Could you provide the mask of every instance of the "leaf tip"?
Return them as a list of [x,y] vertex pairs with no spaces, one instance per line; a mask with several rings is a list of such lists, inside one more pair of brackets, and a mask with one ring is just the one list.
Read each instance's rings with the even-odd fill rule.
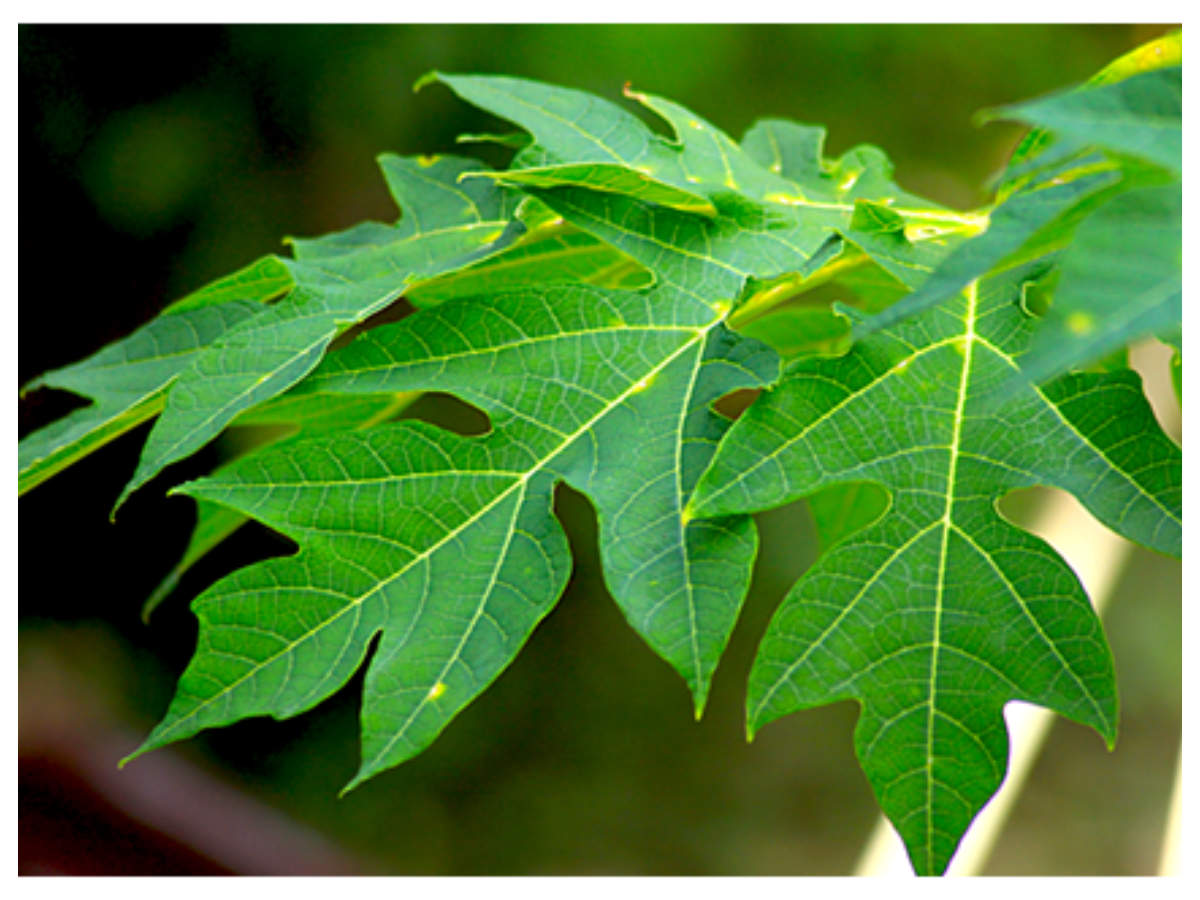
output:
[[117,513],[132,493],[132,489],[128,486],[126,486],[115,502],[108,515],[108,520],[110,524],[114,524],[116,519]]
[[361,769],[347,784],[340,789],[337,796],[339,800],[344,799],[347,795],[358,787],[362,783],[370,777],[370,773],[364,773]]
[[[166,598],[172,594],[179,582],[183,569],[182,565],[178,565],[173,568],[145,601],[141,610],[140,617],[143,625],[148,626],[150,622],[150,617],[157,608]],[[168,496],[175,494],[175,488],[168,492]]]
[[122,770],[130,763],[142,755],[150,749],[147,743],[144,742],[134,750],[118,761],[117,766],[117,770]]
[[995,121],[1003,119],[1007,110],[1003,107],[986,107],[975,112],[971,117],[971,122],[974,127],[980,128]]
[[412,89],[415,94],[430,84],[440,81],[442,77],[440,72],[435,69],[427,72],[420,76],[414,83]]
[[710,683],[706,683],[700,685],[693,690],[693,707],[694,721],[699,722],[702,720],[706,708]]
[[44,376],[39,376],[29,381],[19,388],[18,395],[19,399],[23,399],[31,392],[45,386]]

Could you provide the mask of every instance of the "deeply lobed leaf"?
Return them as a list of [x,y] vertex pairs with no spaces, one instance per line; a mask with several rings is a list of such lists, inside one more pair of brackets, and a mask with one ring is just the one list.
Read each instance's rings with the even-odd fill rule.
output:
[[799,361],[731,429],[697,488],[691,507],[696,516],[737,514],[763,509],[831,487],[873,482],[887,490],[890,501],[882,518],[830,548],[796,584],[772,620],[751,672],[747,708],[750,731],[792,711],[851,698],[863,707],[855,733],[855,749],[881,806],[903,838],[918,873],[942,873],[970,821],[1002,782],[1008,754],[1002,707],[1012,699],[1038,703],[1095,728],[1111,743],[1115,739],[1117,703],[1111,658],[1099,623],[1073,573],[1045,543],[1008,524],[995,510],[999,497],[1016,488],[1045,484],[1069,490],[1105,524],[1133,540],[1177,556],[1181,549],[1180,453],[1158,428],[1133,373],[1077,375],[1012,392],[1011,379],[1032,327],[1017,305],[1029,266],[969,287],[961,296],[861,341],[843,358]]
[[[188,495],[229,506],[286,532],[301,544],[301,554],[236,572],[196,600],[201,642],[167,716],[141,750],[252,714],[292,715],[338,688],[361,661],[373,633],[384,632],[368,673],[363,716],[363,764],[352,785],[418,752],[504,668],[561,592],[568,566],[565,543],[550,515],[551,488],[560,479],[589,495],[597,506],[606,581],[633,627],[686,678],[699,711],[747,587],[756,541],[749,518],[685,523],[680,516],[688,494],[728,422],[709,407],[722,393],[768,383],[777,372],[774,354],[722,326],[723,310],[665,291],[636,293],[567,286],[449,303],[375,330],[330,357],[304,385],[319,392],[453,391],[488,412],[495,430],[480,439],[461,438],[414,422],[292,444],[282,453],[267,451],[183,489]],[[263,637],[246,640],[249,622]]]

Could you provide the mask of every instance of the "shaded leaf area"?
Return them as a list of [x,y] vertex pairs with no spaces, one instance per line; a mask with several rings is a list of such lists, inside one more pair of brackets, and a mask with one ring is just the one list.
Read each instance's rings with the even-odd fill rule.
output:
[[166,390],[203,349],[232,328],[262,312],[262,307],[254,302],[230,301],[162,316],[83,361],[46,373],[25,385],[23,392],[45,387],[68,390],[94,401],[20,440],[18,447],[18,493],[24,493],[109,441],[158,413],[162,408]]
[[1109,199],[1079,225],[1069,246],[1061,254],[1052,295],[1053,301],[1030,348],[1028,360],[1021,366],[1028,377],[1037,382],[1085,361],[1098,359],[1138,338],[1178,329],[1182,320],[1182,202],[1180,184],[1131,189]]
[[294,241],[296,259],[284,261],[296,285],[292,292],[259,315],[226,333],[180,373],[146,442],[136,470],[117,504],[167,465],[198,450],[243,411],[285,391],[318,364],[330,341],[346,328],[371,316],[396,300],[409,284],[462,266],[487,253],[506,232],[508,205],[501,192],[488,184],[458,185],[458,175],[479,163],[457,157],[407,158],[385,155],[379,159],[390,190],[403,215],[394,227],[369,222],[315,241]]
[[57,386],[98,400],[96,404],[27,437],[20,445],[22,492],[129,428],[162,412],[148,437],[135,472],[116,505],[165,466],[192,453],[210,440],[239,414],[279,394],[310,372],[336,334],[393,302],[409,284],[462,267],[519,236],[519,229],[508,228],[514,197],[490,184],[458,185],[457,175],[480,164],[455,157],[406,159],[385,154],[379,162],[402,215],[396,226],[368,223],[320,239],[295,241],[296,260],[266,257],[187,296],[134,335],[107,348],[89,360],[38,378],[25,387]]
[[[1004,778],[1008,749],[1002,709],[1011,699],[1038,703],[1094,728],[1111,744],[1116,735],[1117,700],[1111,657],[1101,627],[1075,575],[1048,545],[1000,518],[994,504],[1010,490],[1040,484],[1068,489],[1105,524],[1132,540],[1177,557],[1181,550],[1181,454],[1159,428],[1132,372],[1068,375],[1041,387],[1011,380],[1034,324],[1019,309],[1020,286],[1036,263],[1031,263],[857,343],[844,358],[799,361],[732,426],[691,501],[695,515],[727,515],[764,509],[825,489],[846,491],[866,481],[886,489],[890,500],[882,517],[828,549],[790,592],[773,619],[751,672],[747,705],[749,732],[789,712],[851,698],[862,707],[855,735],[856,753],[885,813],[901,834],[918,873],[942,873],[971,820]],[[872,500],[859,525],[883,510]]]
[[321,393],[438,390],[453,393],[487,412],[494,429],[479,439],[462,437],[417,421],[269,448],[181,491],[254,517],[298,541],[300,554],[246,568],[217,583],[193,603],[201,624],[199,644],[170,709],[139,752],[251,715],[289,716],[308,708],[339,687],[360,664],[374,634],[383,633],[367,674],[363,705],[363,763],[351,786],[417,753],[506,666],[560,594],[570,566],[565,541],[550,511],[552,487],[560,479],[587,494],[597,507],[606,584],[633,627],[689,683],[699,712],[747,588],[757,539],[749,517],[684,522],[680,511],[729,422],[710,407],[725,392],[768,384],[778,372],[774,353],[722,326],[724,311],[668,289],[637,293],[564,286],[444,304],[367,333],[328,358],[303,387]]
[[[1089,79],[1085,86],[1094,86],[1115,83],[1136,74],[1182,64],[1182,32],[1176,31],[1150,41],[1115,59]],[[1042,163],[1072,155],[1083,147],[1083,141],[1068,140],[1045,129],[1034,127],[1022,140],[1014,151],[1000,183],[1000,194],[1004,194],[1014,179],[1018,179],[1030,169]],[[1026,166],[1026,160],[1037,158],[1034,163]]]
[[1181,323],[1181,66],[1181,40],[1178,34],[1155,41],[1113,63],[1087,84],[1040,99],[987,111],[984,118],[1014,118],[1036,126],[1015,152],[1001,183],[1001,201],[991,213],[987,230],[952,253],[917,292],[871,319],[862,333],[878,330],[944,301],[974,279],[1028,262],[1052,250],[1066,248],[1050,280],[1052,301],[1043,312],[1043,334],[1030,349],[1023,363],[1023,376],[1037,382],[1095,362],[1140,339]]
[[[824,129],[777,120],[763,120],[748,131],[741,145],[691,111],[662,97],[626,90],[627,95],[655,113],[673,129],[674,141],[656,134],[638,118],[617,105],[582,92],[510,78],[433,74],[462,98],[529,131],[534,142],[509,169],[489,175],[537,196],[571,223],[619,249],[673,285],[709,298],[732,299],[740,295],[747,279],[770,279],[802,271],[812,272],[836,259],[838,234],[850,228],[860,200],[871,201],[932,247],[979,228],[980,217],[945,210],[896,186],[889,161],[877,147],[859,146],[833,161],[822,157]],[[656,190],[685,190],[706,201],[704,210]],[[611,176],[614,167],[625,172],[621,180]]]
[[986,117],[1021,120],[1074,143],[1099,146],[1118,153],[1139,157],[1181,176],[1182,164],[1182,74],[1181,65],[1132,74],[1121,80],[1059,92],[1043,98],[989,110]]

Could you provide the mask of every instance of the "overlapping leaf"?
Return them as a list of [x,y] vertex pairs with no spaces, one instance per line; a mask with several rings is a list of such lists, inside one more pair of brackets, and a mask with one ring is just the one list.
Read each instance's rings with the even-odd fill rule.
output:
[[136,470],[122,495],[121,500],[164,467],[202,447],[240,413],[294,385],[318,363],[330,341],[343,329],[374,314],[396,300],[409,284],[464,265],[497,247],[510,215],[502,192],[485,182],[459,186],[457,175],[480,165],[475,161],[452,157],[409,159],[384,155],[379,162],[403,217],[394,227],[367,223],[317,241],[295,241],[296,261],[285,261],[296,286],[290,294],[261,314],[222,335],[221,339],[196,357],[175,380],[162,413],[148,437]]
[[[295,241],[296,261],[267,257],[181,300],[143,330],[82,363],[38,378],[25,389],[46,385],[65,388],[96,399],[98,403],[25,439],[21,448],[21,488],[27,489],[104,441],[162,411],[144,446],[138,467],[117,504],[164,467],[203,446],[240,413],[280,393],[312,370],[336,334],[393,302],[408,285],[459,268],[519,237],[520,228],[510,228],[512,197],[487,182],[459,185],[458,174],[481,167],[476,161],[451,157],[406,159],[385,154],[379,162],[403,217],[394,227],[370,222],[319,240]],[[264,308],[260,303],[287,295]]]
[[1042,704],[1098,730],[1111,743],[1115,737],[1117,704],[1111,659],[1100,624],[1073,573],[1045,543],[1007,523],[996,511],[996,500],[1013,489],[1044,483],[1070,491],[1109,528],[1155,549],[1178,556],[1181,548],[1180,451],[1161,433],[1132,373],[1079,374],[1013,392],[1010,377],[1028,340],[1031,322],[1019,309],[1020,288],[1034,264],[969,288],[953,300],[860,341],[844,358],[798,361],[731,429],[697,488],[691,507],[695,516],[736,514],[768,508],[831,486],[873,481],[887,490],[890,501],[882,518],[827,551],[786,597],[764,638],[749,680],[748,717],[750,732],[791,711],[851,698],[863,708],[855,734],[856,752],[886,814],[902,836],[918,873],[943,872],[969,822],[1002,782],[1008,756],[1002,706],[1013,699]]
[[[674,174],[711,201],[711,209],[677,208],[653,177],[619,178],[581,166],[556,171],[550,188],[548,162],[576,150],[573,140],[598,145],[590,122],[612,119],[596,101],[600,116],[571,122],[564,135],[543,128],[502,175],[545,204],[526,209],[526,241],[476,264],[484,275],[506,258],[520,270],[541,229],[599,242],[653,274],[657,287],[634,294],[566,286],[454,299],[395,325],[375,329],[332,356],[296,390],[373,393],[436,389],[452,392],[488,411],[495,430],[484,439],[461,439],[409,424],[367,433],[356,443],[341,435],[264,451],[185,491],[259,519],[295,537],[301,554],[235,574],[197,600],[202,643],[167,717],[147,742],[146,749],[246,715],[294,715],[337,688],[361,660],[372,634],[384,631],[364,700],[364,762],[356,782],[417,752],[504,667],[559,594],[564,567],[557,527],[546,523],[550,486],[562,479],[591,496],[599,511],[602,556],[610,590],[634,627],[687,681],[699,710],[745,591],[755,540],[750,519],[738,516],[715,524],[684,519],[682,506],[727,422],[708,407],[722,393],[771,381],[776,355],[722,325],[750,278],[765,275],[805,278],[847,251],[841,232],[908,281],[971,220],[926,207],[931,221],[874,207],[904,199],[879,151],[858,150],[831,165],[820,158],[819,143],[778,123],[763,124],[749,143],[764,154],[788,152],[787,167],[804,164],[811,202],[786,175],[783,157],[754,158],[705,123],[687,119],[700,136],[670,147],[626,113],[603,139],[636,149],[609,159],[613,166],[636,162],[648,146],[677,165]],[[341,256],[377,242],[378,226],[365,226],[313,247],[297,244],[301,262],[332,248]],[[535,550],[545,565],[529,568],[519,600],[513,597],[511,567]],[[246,639],[244,625],[263,619],[262,604],[294,611],[284,620],[273,613],[261,641]],[[420,508],[433,502],[416,484],[435,486],[454,511],[429,518]],[[447,574],[463,568],[463,540],[486,547],[465,580]],[[787,193],[769,198],[739,195],[737,180]],[[471,266],[428,284],[454,296],[454,280],[471,278]],[[899,234],[881,234],[876,219],[909,216]],[[688,112],[653,97],[654,107],[679,120]],[[473,87],[494,88],[496,79],[467,79]],[[486,183],[463,169],[464,184]]]
[[1002,202],[991,212],[988,230],[953,253],[919,291],[869,321],[861,332],[877,330],[939,303],[987,273],[1017,266],[1050,250],[1068,247],[1047,287],[1052,298],[1040,334],[1023,362],[1024,376],[1036,381],[1103,358],[1141,337],[1161,333],[1181,322],[1181,76],[1179,35],[1158,40],[1112,64],[1086,85],[1032,101],[988,111],[987,118],[1015,118],[1038,126],[1018,148],[1002,183]]
[[[614,104],[577,91],[508,78],[432,74],[430,78],[442,81],[465,99],[528,130],[541,153],[535,167],[513,167],[489,176],[517,186],[540,198],[572,224],[618,248],[668,282],[703,297],[737,297],[747,279],[765,280],[796,272],[811,273],[838,257],[838,235],[850,228],[859,199],[886,206],[903,220],[911,236],[945,252],[949,240],[979,229],[980,217],[952,212],[905,192],[892,181],[890,163],[876,147],[858,147],[834,162],[822,158],[823,129],[772,120],[761,122],[749,131],[742,147],[698,115],[664,98],[627,90],[627,95],[646,106],[672,126],[674,141],[655,134],[639,119]],[[633,169],[640,188],[613,181],[607,174],[613,166]],[[670,191],[682,191],[705,202],[703,210],[693,201],[678,201]]]
[[1181,67],[1173,66],[1134,74],[1125,79],[997,110],[994,115],[1017,118],[1040,126],[1069,143],[1097,146],[1113,153],[1143,158],[1151,167],[1123,161],[1121,182],[1098,198],[1072,232],[1070,245],[1064,250],[1054,281],[1053,302],[1023,367],[1027,376],[1035,381],[1100,358],[1143,337],[1164,333],[1182,323]]
[[91,398],[94,402],[27,436],[18,445],[19,493],[25,492],[104,444],[159,412],[170,385],[204,348],[239,323],[262,313],[263,307],[255,302],[234,300],[163,315],[126,338],[107,347],[86,360],[46,373],[26,385],[24,392],[43,387],[61,388]]

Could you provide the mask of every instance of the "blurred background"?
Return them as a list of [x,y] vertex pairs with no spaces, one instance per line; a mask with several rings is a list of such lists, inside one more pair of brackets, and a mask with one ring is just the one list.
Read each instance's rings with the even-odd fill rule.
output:
[[[717,677],[704,721],[695,724],[685,686],[628,628],[602,585],[591,505],[563,489],[556,504],[571,536],[576,568],[567,593],[509,670],[422,755],[339,800],[336,793],[356,769],[359,678],[317,709],[287,723],[253,719],[115,767],[162,714],[196,639],[188,601],[222,574],[256,559],[292,551],[289,543],[252,524],[194,569],[146,626],[138,618],[142,603],[183,552],[193,519],[191,500],[163,496],[170,485],[205,472],[222,459],[219,441],[140,490],[111,525],[107,513],[135,464],[145,425],[19,499],[19,871],[24,874],[464,874],[794,875],[851,872],[878,812],[851,750],[856,708],[848,703],[787,717],[745,744],[742,699],[753,651],[778,600],[816,556],[811,521],[802,503],[758,517],[763,546],[751,593]],[[623,82],[678,100],[737,137],[758,117],[779,116],[828,126],[827,154],[869,141],[888,151],[902,186],[957,208],[976,206],[1022,131],[1013,125],[972,126],[974,111],[1078,82],[1168,26],[300,26],[166,27],[19,27],[19,382],[78,359],[133,330],[178,296],[281,246],[284,235],[309,236],[396,214],[373,162],[378,152],[453,152],[455,135],[499,126],[438,87],[413,95],[410,85],[427,70],[507,73],[547,80],[618,99]],[[1180,735],[1180,564],[1135,550],[1105,618],[1122,691],[1122,737],[1111,755],[1094,733],[1060,719],[986,871],[993,874],[1151,874],[1156,868]],[[68,395],[42,391],[20,402],[21,435],[81,404]],[[445,416],[426,401],[416,414]]]

